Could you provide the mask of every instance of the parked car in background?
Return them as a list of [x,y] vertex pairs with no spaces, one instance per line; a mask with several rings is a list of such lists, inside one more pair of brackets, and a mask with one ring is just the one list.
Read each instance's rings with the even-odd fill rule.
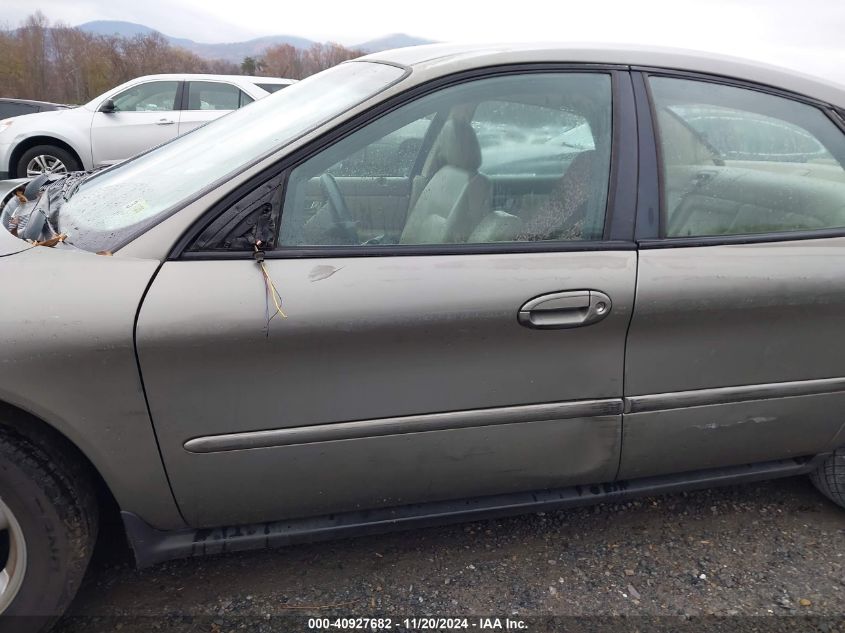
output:
[[[67,606],[80,582],[96,539],[99,513],[119,508],[138,564],[450,521],[488,518],[765,478],[809,474],[824,495],[845,506],[845,121],[845,88],[793,72],[713,55],[630,47],[498,47],[438,45],[379,53],[342,64],[109,170],[0,183],[0,278],[5,280],[0,313],[0,502],[0,614],[57,614]],[[797,153],[758,143],[761,119],[818,142]],[[140,90],[130,98],[158,117],[171,98]],[[720,140],[718,150],[696,128],[708,107],[707,135]]]
[[[827,153],[823,145],[810,134],[798,127],[772,117],[763,115],[749,116],[739,116],[730,109],[711,107],[693,107],[673,106],[668,109],[688,126],[725,159],[777,162],[804,163],[826,158]],[[742,131],[742,145],[737,144],[738,130]]]
[[86,170],[115,163],[167,141],[196,127],[255,101],[291,84],[293,80],[261,77],[214,75],[170,75],[144,76],[125,83],[76,108],[71,108],[0,120],[0,178],[32,177],[44,173],[62,173],[79,170]]
[[69,105],[40,101],[9,98],[0,98],[0,120],[13,117],[42,112],[61,110],[76,107]]

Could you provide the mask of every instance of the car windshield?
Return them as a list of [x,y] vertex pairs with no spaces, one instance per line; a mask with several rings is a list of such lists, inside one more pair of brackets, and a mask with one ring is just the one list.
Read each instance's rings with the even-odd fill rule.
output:
[[114,251],[148,228],[215,185],[287,144],[323,123],[380,92],[401,78],[405,72],[398,67],[372,62],[352,62],[342,64],[311,77],[225,116],[136,158],[103,172],[86,181],[62,208],[59,218],[59,230],[68,235],[68,242],[87,251]]

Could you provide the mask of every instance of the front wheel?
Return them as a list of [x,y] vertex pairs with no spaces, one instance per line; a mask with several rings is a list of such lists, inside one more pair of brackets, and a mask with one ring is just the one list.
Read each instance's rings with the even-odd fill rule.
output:
[[16,174],[20,178],[28,177],[29,178],[36,177],[42,174],[65,173],[82,170],[82,166],[73,154],[63,148],[51,145],[39,145],[29,149],[22,154],[18,162]]
[[82,467],[54,448],[37,444],[30,438],[9,427],[0,427],[0,632],[30,633],[46,630],[68,606],[79,586],[91,555],[97,532],[97,506],[88,474]]
[[813,483],[820,492],[840,506],[845,508],[845,448],[839,448],[818,467],[810,476]]

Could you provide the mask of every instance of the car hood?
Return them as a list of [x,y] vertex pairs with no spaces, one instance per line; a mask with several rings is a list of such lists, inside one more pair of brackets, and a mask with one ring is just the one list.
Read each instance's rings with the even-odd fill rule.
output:
[[20,239],[15,237],[4,228],[0,227],[0,257],[4,257],[10,255],[15,254],[29,247],[28,243]]
[[[0,258],[27,250],[35,240],[48,240],[55,235],[49,227],[58,222],[58,215],[70,190],[88,176],[89,172],[76,172],[69,174],[43,175],[35,178],[0,181]],[[23,193],[28,200],[22,206],[14,199],[16,190],[20,190],[23,184]],[[19,237],[12,234],[9,227],[13,224],[17,225]]]
[[11,139],[15,139],[23,133],[52,131],[52,128],[60,122],[66,122],[72,125],[76,123],[89,121],[93,113],[82,106],[72,108],[28,114],[8,118],[15,122],[0,134],[4,143]]

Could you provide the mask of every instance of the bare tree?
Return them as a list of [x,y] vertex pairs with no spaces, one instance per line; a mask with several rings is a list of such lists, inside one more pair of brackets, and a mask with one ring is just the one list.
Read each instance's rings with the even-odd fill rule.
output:
[[36,12],[17,29],[0,31],[0,96],[46,100],[68,103],[84,103],[109,88],[139,76],[148,74],[193,72],[223,74],[240,74],[239,65],[221,60],[206,60],[184,49],[170,45],[164,37],[157,33],[132,38],[94,35],[59,23],[51,25],[42,13]]
[[347,48],[335,43],[315,44],[306,50],[298,49],[288,44],[277,45],[266,49],[261,60],[262,64],[260,71],[265,75],[300,79],[321,71],[347,60],[361,56],[364,52]]
[[159,33],[129,38],[125,37],[94,35],[60,23],[51,24],[38,10],[15,29],[0,30],[0,96],[47,100],[65,103],[84,103],[112,87],[139,76],[162,73],[177,73],[252,74],[300,79],[362,54],[334,43],[316,44],[305,50],[286,44],[267,48],[261,58],[248,57],[240,64],[219,60],[206,60],[185,49],[172,45]]

